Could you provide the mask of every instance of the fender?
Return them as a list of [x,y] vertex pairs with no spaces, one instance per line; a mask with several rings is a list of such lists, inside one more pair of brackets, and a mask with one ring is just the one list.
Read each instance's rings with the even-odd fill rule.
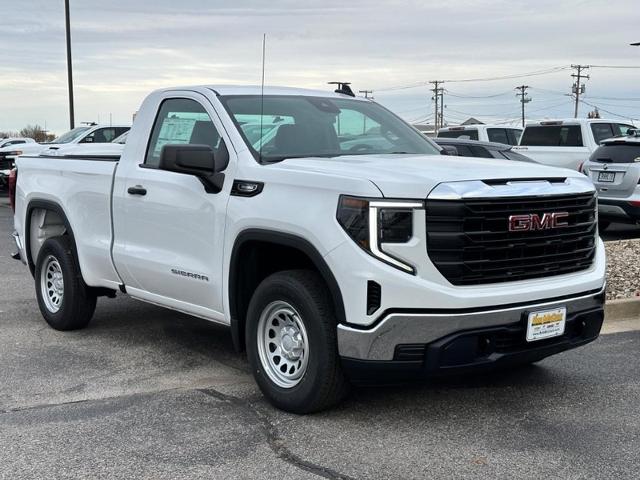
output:
[[242,246],[249,241],[258,241],[280,245],[297,249],[308,256],[328,286],[334,304],[336,317],[339,323],[346,323],[346,318],[343,299],[339,286],[331,270],[315,246],[305,239],[296,235],[263,229],[247,229],[240,232],[236,238],[231,255],[229,268],[228,291],[230,311],[230,324],[233,342],[235,347],[238,351],[244,350],[243,340],[244,336],[242,329],[244,322],[238,318],[237,306],[238,270],[236,266],[239,260],[238,254]]
[[27,258],[27,263],[31,272],[32,276],[35,274],[35,259],[32,258],[30,250],[31,246],[30,236],[31,224],[30,218],[33,210],[39,208],[53,211],[60,216],[65,226],[66,231],[69,236],[74,248],[72,253],[79,270],[80,270],[80,264],[79,262],[74,234],[69,221],[62,207],[58,204],[49,200],[34,199],[29,202],[26,211],[26,215],[24,220],[25,224],[25,250]]

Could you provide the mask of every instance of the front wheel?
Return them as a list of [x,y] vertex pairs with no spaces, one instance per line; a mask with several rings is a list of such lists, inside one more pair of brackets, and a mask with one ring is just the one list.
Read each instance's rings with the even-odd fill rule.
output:
[[251,369],[262,392],[276,407],[295,413],[309,413],[325,409],[339,402],[348,392],[348,384],[342,371],[338,354],[336,333],[337,323],[327,288],[318,273],[304,270],[294,270],[275,273],[264,280],[255,291],[248,308],[246,330],[246,348]]
[[96,305],[96,295],[84,284],[73,253],[73,246],[68,236],[60,236],[47,239],[38,253],[35,269],[35,278],[36,296],[41,313],[48,324],[56,330],[71,330],[83,328],[88,324],[93,315]]

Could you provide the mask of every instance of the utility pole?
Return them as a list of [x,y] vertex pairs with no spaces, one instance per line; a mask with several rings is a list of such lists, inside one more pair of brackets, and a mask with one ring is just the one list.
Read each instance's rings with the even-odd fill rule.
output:
[[[373,100],[374,98],[373,96],[369,97],[370,94],[373,95],[373,90],[359,90],[359,93],[364,94],[365,98]],[[363,115],[363,135],[366,134],[366,123],[367,119],[366,115]]]
[[67,71],[68,81],[69,108],[70,129],[73,129],[75,124],[74,117],[74,103],[73,86],[72,67],[71,46],[70,23],[69,0],[65,0],[65,12],[66,34]]
[[572,87],[572,92],[575,96],[575,103],[574,118],[577,118],[578,115],[579,101],[580,94],[585,94],[585,87],[584,83],[581,84],[581,78],[590,79],[589,75],[582,74],[582,71],[588,69],[590,66],[578,65],[571,65],[571,68],[578,71],[570,76],[576,78],[576,80]]
[[428,82],[434,85],[434,88],[430,90],[434,93],[432,98],[435,102],[435,117],[434,121],[435,133],[437,134],[440,128],[444,126],[443,114],[443,110],[444,106],[443,97],[444,89],[442,86],[444,82],[436,80]]
[[524,85],[520,85],[522,86],[515,87],[515,89],[520,91],[520,93],[516,93],[516,96],[522,97],[520,98],[522,113],[522,125],[524,128],[525,124],[525,104],[533,100],[529,97],[527,97],[527,89],[531,87]]

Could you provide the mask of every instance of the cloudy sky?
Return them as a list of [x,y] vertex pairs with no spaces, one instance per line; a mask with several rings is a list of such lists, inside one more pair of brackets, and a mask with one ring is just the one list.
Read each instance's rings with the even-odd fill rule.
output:
[[[593,1],[589,0],[458,0],[453,2],[405,0],[272,0],[268,1],[169,0],[70,0],[76,101],[76,121],[129,122],[146,93],[155,88],[174,85],[228,83],[259,84],[262,34],[267,33],[267,84],[323,88],[330,79],[352,81],[355,90],[372,89],[377,100],[412,121],[429,120],[434,114],[428,80],[446,79],[445,118],[451,122],[463,120],[472,115],[484,120],[505,121],[519,117],[519,105],[513,87],[526,83],[533,101],[527,105],[532,117],[572,116],[570,64],[611,66],[640,65],[640,47],[631,47],[628,43],[640,41],[640,13],[634,0]],[[58,134],[68,128],[63,0],[0,0],[0,11],[5,13],[20,8],[20,16],[5,16],[0,35],[0,130],[15,130],[35,122]],[[592,67],[584,100],[622,118],[640,118],[640,69]],[[492,81],[453,81],[508,76],[532,72],[552,72],[533,76]],[[581,114],[592,108],[582,104]]]

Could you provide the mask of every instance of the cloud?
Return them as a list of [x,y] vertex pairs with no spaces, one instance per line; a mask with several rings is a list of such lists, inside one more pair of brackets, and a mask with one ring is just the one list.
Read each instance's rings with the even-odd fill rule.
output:
[[[625,0],[607,2],[584,0],[546,1],[459,0],[455,2],[399,0],[393,1],[273,0],[269,1],[139,0],[96,2],[74,0],[71,13],[77,118],[84,120],[113,117],[116,122],[128,122],[148,90],[172,85],[223,83],[257,84],[260,79],[262,33],[267,33],[267,83],[327,89],[328,80],[350,80],[359,89],[379,89],[375,98],[410,119],[428,117],[433,107],[427,86],[397,91],[381,91],[384,87],[412,85],[434,79],[450,79],[512,74],[574,63],[611,64],[640,64],[640,50],[628,46],[637,30],[634,16],[620,13],[636,11],[634,2]],[[0,65],[0,130],[20,128],[27,123],[47,121],[48,128],[61,133],[67,126],[66,71],[63,6],[60,1],[24,0],[20,20],[3,26],[0,43],[5,47]],[[531,85],[559,91],[560,95],[539,91],[527,107],[541,115],[569,115],[570,99],[561,95],[571,89],[570,71],[525,79]],[[497,98],[468,100],[451,96],[446,99],[451,120],[462,119],[463,111],[480,117],[495,113],[504,119],[519,108],[515,94]],[[592,70],[586,96],[633,97],[639,71]],[[451,91],[478,96],[511,91],[521,80],[447,85]],[[614,102],[608,109],[639,118],[640,102]],[[564,101],[568,105],[552,107]]]

